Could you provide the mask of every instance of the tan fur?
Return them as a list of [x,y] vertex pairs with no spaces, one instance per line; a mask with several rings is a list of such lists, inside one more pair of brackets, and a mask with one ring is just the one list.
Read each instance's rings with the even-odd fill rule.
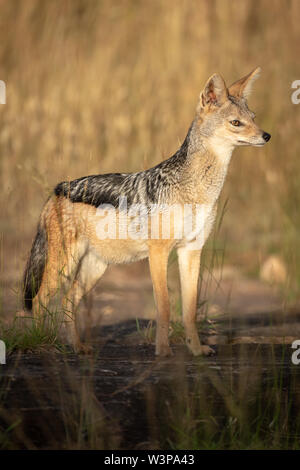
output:
[[[37,315],[45,308],[55,308],[63,313],[64,326],[63,337],[78,350],[82,347],[78,337],[76,326],[76,311],[80,301],[102,276],[108,265],[135,261],[148,257],[149,261],[157,312],[156,354],[165,356],[171,353],[168,340],[170,311],[167,281],[168,256],[173,248],[177,249],[182,294],[183,322],[186,334],[187,345],[194,355],[212,353],[211,347],[201,345],[196,327],[197,292],[201,252],[202,247],[208,237],[216,217],[217,201],[224,183],[233,148],[237,145],[261,145],[265,143],[263,133],[253,121],[253,115],[245,104],[244,95],[248,94],[252,83],[260,71],[256,69],[248,75],[235,83],[227,90],[225,83],[221,76],[214,74],[208,81],[199,99],[196,116],[193,125],[189,150],[180,175],[179,183],[168,187],[167,203],[171,206],[176,204],[182,209],[185,203],[192,205],[193,217],[197,212],[197,205],[205,209],[205,216],[199,227],[193,226],[189,233],[177,236],[178,230],[183,233],[184,220],[182,216],[176,216],[170,211],[170,236],[164,240],[162,233],[162,219],[159,215],[159,229],[158,239],[151,239],[150,233],[155,219],[149,215],[148,239],[100,239],[97,233],[97,227],[101,220],[101,213],[92,205],[79,202],[73,203],[67,196],[54,196],[48,201],[41,215],[41,222],[46,231],[48,247],[46,263],[40,288],[33,302],[33,310]],[[191,251],[197,235],[203,232],[203,243]],[[242,128],[234,128],[230,121],[240,119],[244,122]],[[121,223],[120,215],[117,211],[117,233]],[[132,221],[128,216],[127,225]]]
[[[167,267],[169,254],[173,247],[178,246],[178,251],[183,301],[183,312],[184,324],[187,334],[187,345],[194,354],[208,353],[210,348],[201,347],[195,325],[195,318],[197,295],[198,274],[200,262],[200,254],[180,248],[183,240],[174,240],[174,219],[171,218],[170,238],[165,240],[110,240],[99,240],[96,234],[95,228],[98,222],[96,208],[82,204],[73,204],[66,198],[51,198],[47,204],[42,215],[47,230],[48,242],[48,255],[41,286],[38,294],[35,298],[33,309],[35,314],[39,314],[44,307],[59,309],[60,304],[65,315],[62,338],[73,345],[78,350],[82,349],[76,329],[76,309],[81,299],[95,284],[100,278],[109,264],[123,263],[149,257],[150,269],[157,309],[157,321],[156,354],[165,356],[171,353],[168,340],[170,308],[169,303],[167,281]],[[188,193],[182,199],[182,203],[189,202],[193,199]],[[51,304],[51,300],[55,300],[57,304]]]

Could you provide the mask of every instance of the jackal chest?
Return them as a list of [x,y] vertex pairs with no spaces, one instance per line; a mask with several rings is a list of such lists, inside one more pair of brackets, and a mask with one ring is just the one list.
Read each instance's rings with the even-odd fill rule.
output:
[[194,246],[193,250],[194,249],[201,249],[205,243],[211,231],[216,217],[217,209],[217,204],[216,202],[212,204],[195,204],[192,211],[186,215],[184,222],[183,233],[181,244],[190,244]]

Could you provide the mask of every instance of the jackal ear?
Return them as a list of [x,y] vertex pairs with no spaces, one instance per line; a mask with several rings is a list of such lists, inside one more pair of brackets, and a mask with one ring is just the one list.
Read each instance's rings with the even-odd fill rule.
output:
[[228,97],[228,92],[224,80],[220,75],[215,73],[208,80],[203,90],[200,94],[199,101],[197,109],[198,111],[203,108],[209,105],[220,106],[226,101]]
[[239,98],[243,98],[247,99],[250,96],[253,84],[260,75],[261,69],[260,67],[257,67],[247,75],[232,84],[228,89],[229,95],[234,96]]

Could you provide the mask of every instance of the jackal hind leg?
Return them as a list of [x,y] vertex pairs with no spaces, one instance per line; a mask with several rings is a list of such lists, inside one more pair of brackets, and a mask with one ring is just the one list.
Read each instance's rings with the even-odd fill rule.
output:
[[47,259],[42,279],[42,282],[37,295],[33,300],[33,314],[35,318],[43,320],[52,329],[57,331],[58,336],[66,316],[66,312],[62,303],[62,299],[70,287],[78,262],[78,248],[75,244],[71,245],[67,245],[68,249],[61,245],[58,249],[58,243],[53,244],[48,241],[48,248]]
[[70,283],[71,277],[71,271],[75,269],[75,264],[71,257],[68,257],[65,251],[56,252],[49,247],[47,258],[42,278],[42,281],[37,294],[33,300],[33,306],[32,308],[34,317],[38,319],[42,314],[53,313],[60,308],[60,299],[63,295],[63,291],[67,288],[67,284]]
[[196,325],[196,314],[198,291],[198,285],[200,266],[201,250],[190,250],[185,246],[177,249],[180,277],[182,301],[183,321],[186,338],[186,344],[193,355],[209,355],[214,353],[213,349],[206,345],[201,345]]
[[73,346],[76,352],[88,352],[88,346],[81,343],[79,333],[79,310],[78,308],[81,300],[94,286],[104,273],[107,267],[107,266],[97,255],[90,251],[86,251],[82,256],[78,264],[76,275],[69,290],[65,295],[62,303],[65,314],[65,319],[61,334],[61,338]]

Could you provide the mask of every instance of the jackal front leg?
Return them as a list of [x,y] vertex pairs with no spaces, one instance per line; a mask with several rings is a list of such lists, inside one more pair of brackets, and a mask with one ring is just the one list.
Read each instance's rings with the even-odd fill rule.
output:
[[182,300],[183,320],[186,337],[186,343],[193,355],[208,355],[214,353],[213,349],[205,345],[201,345],[196,326],[196,314],[198,291],[198,284],[200,265],[201,250],[190,250],[186,247],[181,247],[177,249],[180,276]]
[[157,312],[156,341],[156,355],[167,356],[172,354],[169,344],[169,329],[170,309],[167,282],[167,268],[169,252],[169,248],[166,243],[160,242],[152,242],[149,248],[149,258],[150,270],[152,279],[154,295],[156,304]]

